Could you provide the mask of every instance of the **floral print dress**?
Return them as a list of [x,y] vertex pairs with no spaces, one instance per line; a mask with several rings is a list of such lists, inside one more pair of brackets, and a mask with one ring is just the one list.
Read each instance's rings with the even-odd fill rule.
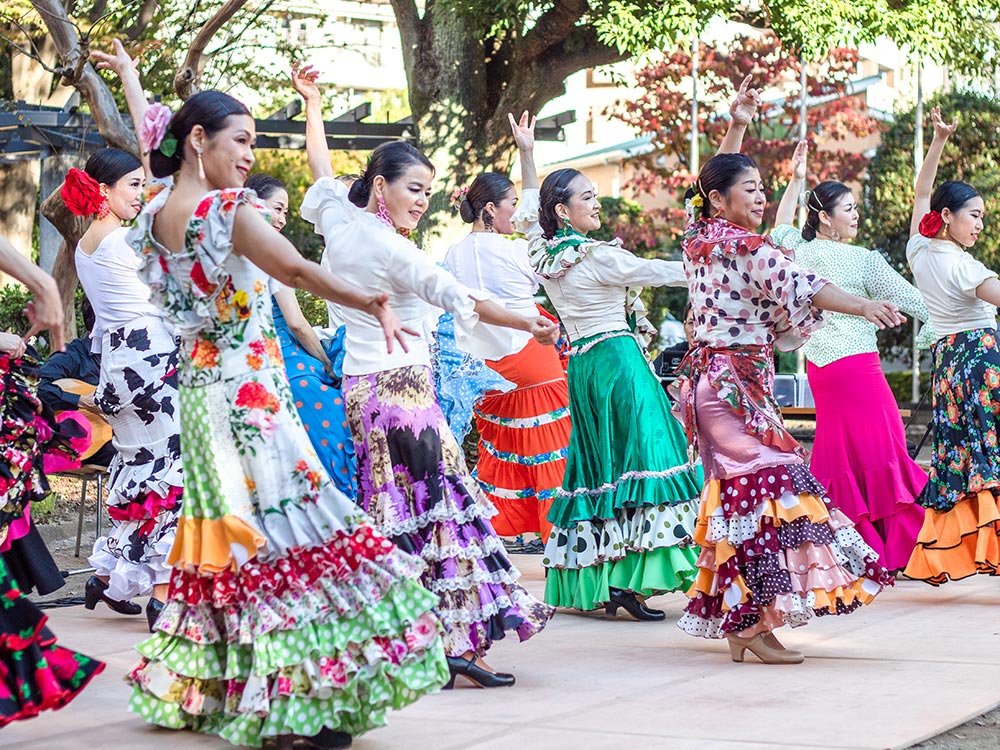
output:
[[438,600],[417,583],[423,563],[395,547],[371,526],[367,517],[332,484],[309,440],[292,399],[271,312],[269,277],[250,262],[232,252],[231,231],[239,205],[258,207],[253,191],[231,190],[207,193],[189,222],[184,250],[174,254],[155,241],[152,222],[170,194],[162,191],[147,205],[132,231],[131,242],[144,260],[140,274],[152,288],[152,299],[177,326],[181,336],[179,373],[182,450],[186,483],[183,508],[170,561],[174,567],[168,602],[157,623],[155,635],[138,647],[143,658],[127,677],[135,687],[130,707],[151,723],[218,734],[232,743],[254,746],[280,734],[314,735],[324,727],[356,734],[383,723],[387,708],[398,708],[439,687],[449,678],[433,608]]

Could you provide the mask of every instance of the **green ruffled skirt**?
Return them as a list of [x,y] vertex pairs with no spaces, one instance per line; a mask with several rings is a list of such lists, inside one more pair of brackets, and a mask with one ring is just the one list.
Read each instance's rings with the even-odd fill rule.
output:
[[697,549],[692,542],[703,478],[701,470],[687,464],[687,445],[681,426],[671,414],[669,401],[632,335],[601,335],[575,343],[578,352],[570,358],[568,373],[570,407],[573,423],[565,476],[548,517],[554,528],[546,544],[543,562],[547,569],[545,602],[557,606],[591,610],[608,601],[611,587],[649,596],[687,588],[694,578]]

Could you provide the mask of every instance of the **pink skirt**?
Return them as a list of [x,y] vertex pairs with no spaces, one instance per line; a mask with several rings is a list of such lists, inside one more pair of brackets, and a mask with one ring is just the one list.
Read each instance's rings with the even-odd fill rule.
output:
[[879,554],[880,561],[889,571],[905,568],[915,546],[922,525],[924,509],[913,502],[928,481],[927,474],[908,456],[903,425],[895,399],[883,374],[878,353],[865,353],[842,358],[822,368],[807,362],[807,373],[816,406],[816,435],[810,467],[813,473],[828,490],[831,498],[852,521],[867,543]]

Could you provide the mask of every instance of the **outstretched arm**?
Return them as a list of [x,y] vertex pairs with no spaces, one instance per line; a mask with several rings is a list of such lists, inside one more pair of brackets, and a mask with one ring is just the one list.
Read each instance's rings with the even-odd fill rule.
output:
[[958,121],[957,117],[951,124],[944,122],[941,113],[940,107],[934,107],[931,112],[931,117],[934,129],[934,136],[915,182],[915,196],[913,213],[911,219],[910,238],[918,233],[921,220],[930,210],[930,201],[943,148],[951,135],[957,128]]
[[328,300],[370,313],[380,321],[386,336],[387,348],[390,353],[395,339],[406,349],[403,334],[419,335],[402,325],[387,303],[387,295],[368,295],[353,285],[331,274],[317,264],[302,257],[291,243],[281,235],[252,207],[242,205],[236,209],[232,238],[235,251],[249,260],[266,273],[285,285],[303,289]]
[[319,72],[311,64],[300,67],[297,62],[291,68],[291,82],[294,89],[298,92],[305,102],[306,120],[306,147],[310,169],[314,180],[334,176],[324,126],[321,93],[317,83]]
[[28,339],[44,330],[49,330],[51,334],[53,351],[64,351],[63,308],[56,283],[52,277],[22,255],[4,238],[0,235],[0,270],[12,276],[27,286],[34,296],[25,310],[31,326],[23,338]]
[[794,225],[795,214],[805,183],[807,168],[808,145],[806,141],[799,141],[792,157],[792,177],[784,193],[778,208],[775,221],[775,225]]
[[730,108],[730,125],[725,137],[717,153],[738,153],[741,149],[742,143],[747,127],[752,120],[761,104],[761,98],[760,91],[749,87],[753,76],[747,75],[742,82]]
[[508,113],[509,120],[518,149],[522,179],[522,189],[537,189],[540,183],[538,177],[533,153],[534,139],[534,130],[537,118],[524,111],[519,120],[515,120],[513,114]]
[[[133,59],[128,53],[120,40],[114,38],[112,54],[93,50],[89,56],[96,61],[96,67],[100,70],[110,70],[118,76],[122,84],[127,106],[137,134],[149,105],[142,88],[138,72],[138,58]],[[147,179],[152,177],[149,162],[149,155],[140,143],[140,156]]]
[[849,293],[832,283],[827,283],[812,297],[812,302],[815,307],[825,310],[863,317],[881,329],[891,328],[902,324],[907,319],[898,312],[897,306],[889,302],[878,300],[868,300]]

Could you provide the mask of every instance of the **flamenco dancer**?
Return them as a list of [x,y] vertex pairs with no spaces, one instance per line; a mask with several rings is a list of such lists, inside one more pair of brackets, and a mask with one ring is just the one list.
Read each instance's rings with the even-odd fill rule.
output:
[[257,746],[272,738],[280,750],[288,750],[297,739],[313,747],[347,747],[352,736],[384,723],[385,713],[438,688],[447,678],[433,598],[417,583],[422,563],[392,545],[330,480],[311,445],[293,404],[270,311],[269,278],[369,311],[383,323],[389,348],[400,335],[398,322],[381,297],[361,294],[304,259],[266,220],[253,192],[239,187],[253,164],[254,122],[244,105],[224,93],[208,91],[192,96],[172,118],[158,104],[148,108],[142,127],[154,177],[174,179],[145,206],[128,238],[141,259],[140,276],[150,287],[153,301],[180,330],[179,404],[187,485],[176,539],[168,561],[173,567],[168,601],[152,637],[138,647],[143,660],[127,675],[134,688],[130,708],[151,723],[217,734],[235,744]]
[[357,498],[382,532],[427,563],[423,584],[439,598],[437,609],[447,629],[444,642],[453,681],[458,674],[484,688],[513,685],[514,675],[493,672],[483,659],[492,643],[514,630],[522,641],[541,631],[555,611],[537,601],[515,582],[519,576],[488,520],[495,510],[470,475],[434,395],[429,353],[431,331],[442,309],[453,313],[459,345],[484,359],[501,348],[471,338],[491,335],[478,322],[528,331],[542,344],[553,344],[559,330],[542,316],[524,317],[486,298],[486,294],[461,285],[399,232],[413,229],[426,209],[434,169],[426,157],[409,143],[382,143],[371,155],[365,172],[349,189],[333,177],[323,128],[318,73],[309,66],[292,70],[292,84],[306,102],[308,155],[316,183],[307,191],[301,213],[325,239],[324,264],[364,290],[389,289],[392,306],[415,333],[406,337],[408,348],[385,354],[380,333],[369,318],[344,308],[347,328],[344,388],[348,419],[357,451],[360,484]]
[[[500,536],[514,536],[537,531],[547,540],[552,530],[546,518],[564,475],[571,428],[566,375],[554,346],[542,346],[526,332],[511,330],[506,337],[505,356],[486,364],[515,386],[512,390],[488,392],[475,407],[476,425],[480,436],[476,478],[499,513],[490,521]],[[512,224],[518,200],[513,183],[503,174],[487,173],[477,176],[462,199],[459,210],[463,221],[473,225],[470,234],[449,249],[444,262],[462,285],[488,292],[508,309],[526,317],[540,314],[534,299],[540,284],[530,264],[528,241],[521,239],[509,240],[510,234],[526,229]],[[533,157],[533,122],[525,112],[517,124],[511,115],[511,124],[521,141],[522,170],[534,176],[535,166],[524,161]]]
[[960,181],[945,181],[931,195],[942,151],[958,122],[944,123],[939,107],[932,110],[934,136],[916,182],[907,258],[916,283],[926,302],[937,338],[933,348],[933,446],[929,481],[918,501],[927,511],[917,544],[904,574],[936,585],[978,574],[998,575],[1000,563],[1000,452],[998,440],[1000,405],[1000,352],[996,332],[997,307],[1000,303],[1000,282],[992,271],[970,253],[983,227],[986,205],[974,187]]
[[[302,312],[293,288],[282,287],[272,294],[272,313],[284,363],[295,405],[315,451],[337,489],[352,498],[357,494],[356,462],[341,389],[344,327],[324,346]],[[254,191],[261,202],[271,211],[271,225],[280,232],[286,224],[289,207],[288,193],[283,183],[270,175],[259,173],[250,176],[243,186]],[[258,357],[253,363],[263,360]]]
[[880,328],[902,323],[894,304],[857,297],[799,267],[767,236],[756,233],[766,204],[764,187],[755,161],[739,152],[745,130],[759,106],[759,92],[751,88],[748,75],[732,105],[730,127],[718,154],[704,164],[694,189],[688,191],[689,221],[682,246],[694,319],[694,344],[679,369],[679,406],[691,444],[701,454],[707,482],[701,498],[695,541],[701,546],[698,576],[679,627],[692,636],[728,639],[733,661],[743,662],[746,649],[768,664],[801,663],[803,654],[783,647],[772,632],[781,625],[802,626],[814,615],[847,614],[871,600],[892,580],[877,556],[807,468],[803,450],[786,429],[773,394],[773,351],[796,349],[821,322],[819,309],[862,316]]
[[[22,592],[26,582],[46,593],[63,585],[54,562],[30,521],[29,502],[43,498],[49,491],[43,465],[48,458],[73,464],[89,442],[80,423],[71,418],[58,422],[36,396],[38,362],[27,350],[23,339],[6,333],[0,335],[0,412],[4,427],[2,438],[4,459],[0,459],[0,551],[0,667],[0,728],[12,722],[37,716],[40,712],[65,706],[104,668],[104,664],[57,644],[55,636],[46,624],[47,618]],[[32,325],[24,339],[49,329],[53,351],[63,350],[63,309],[54,280],[18,253],[4,238],[0,237],[0,270],[21,281],[34,295],[28,310]],[[53,571],[59,585],[49,586]],[[19,570],[16,574],[8,564],[13,561]]]
[[[93,610],[100,600],[120,614],[139,615],[143,609],[129,600],[135,596],[150,596],[145,610],[150,631],[166,600],[170,569],[166,560],[174,539],[183,489],[177,398],[177,346],[172,329],[150,299],[149,288],[138,277],[139,260],[126,240],[127,226],[140,213],[142,189],[149,172],[147,163],[120,149],[106,148],[93,153],[83,170],[71,169],[61,192],[67,207],[77,215],[94,217],[90,226],[79,242],[74,257],[79,280],[94,311],[93,350],[101,353],[101,374],[94,400],[110,423],[116,455],[111,464],[107,503],[111,524],[110,534],[97,540],[88,562],[97,569],[85,587],[85,607]],[[131,59],[117,40],[112,53],[92,52],[98,68],[114,71],[121,79],[136,122],[141,122],[146,105]]]
[[[902,420],[881,366],[877,344],[877,327],[863,317],[831,313],[804,345],[808,376],[816,407],[816,434],[809,468],[890,572],[904,569],[914,548],[923,520],[923,508],[913,502],[927,484],[927,475],[908,455]],[[882,254],[853,244],[858,228],[858,205],[852,190],[842,182],[824,181],[808,194],[806,222],[801,231],[790,225],[805,184],[808,148],[802,141],[792,157],[793,175],[779,206],[772,241],[793,253],[797,265],[864,299],[886,299],[908,314],[925,322],[929,315],[919,291],[888,265]]]
[[696,554],[691,544],[701,483],[699,472],[687,462],[684,434],[669,410],[669,402],[644,353],[653,332],[639,296],[642,286],[684,285],[681,263],[637,258],[618,241],[602,242],[585,236],[601,226],[600,205],[590,180],[574,169],[560,169],[547,176],[539,192],[532,154],[533,132],[524,119],[512,124],[524,169],[522,199],[515,221],[525,227],[531,246],[531,262],[566,329],[571,342],[568,370],[569,404],[573,422],[565,474],[547,519],[555,527],[547,541],[542,564],[547,568],[545,601],[552,605],[589,610],[603,605],[612,616],[621,607],[638,620],[664,620],[665,612],[647,607],[643,598],[688,587],[692,579]]

